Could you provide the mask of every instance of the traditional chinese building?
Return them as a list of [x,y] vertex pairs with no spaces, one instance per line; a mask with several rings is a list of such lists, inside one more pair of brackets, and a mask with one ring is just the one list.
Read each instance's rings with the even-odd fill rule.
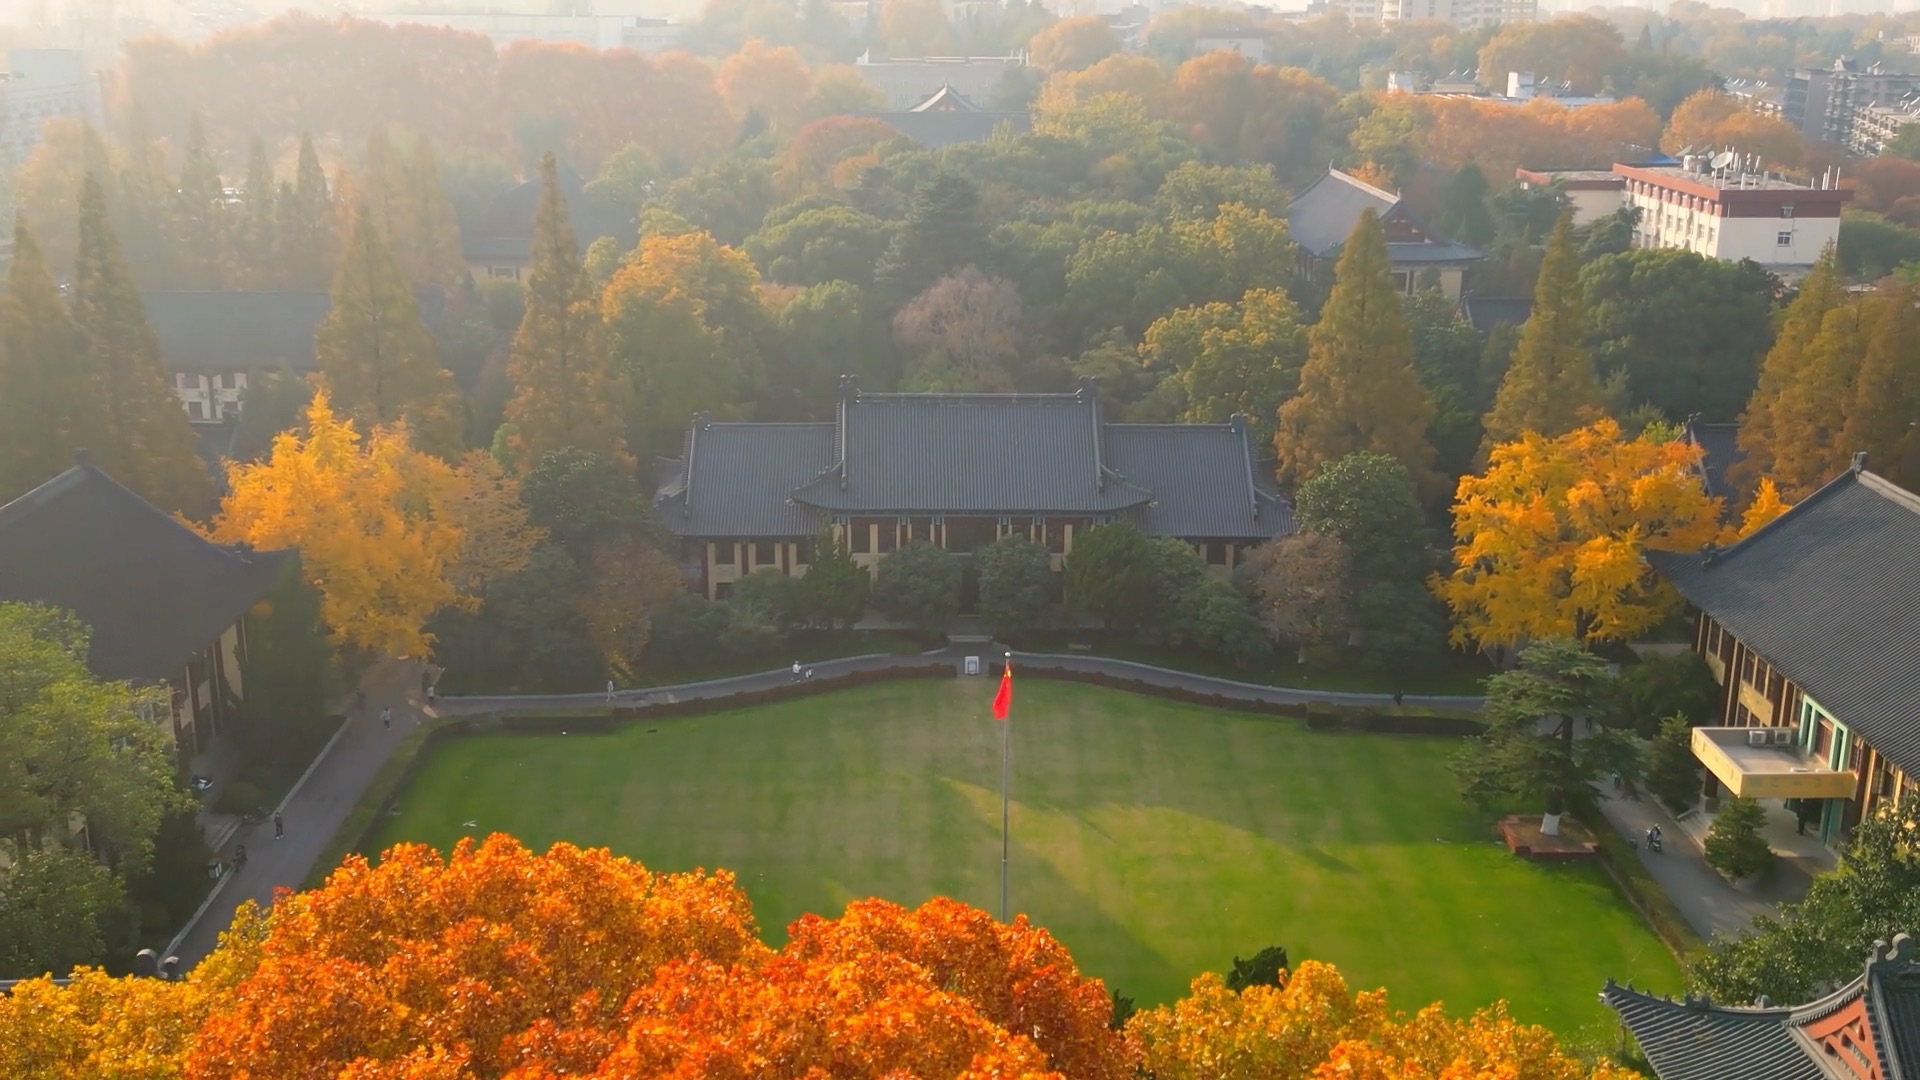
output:
[[1819,801],[1823,809],[1817,826],[1822,839],[1835,844],[1880,800],[1901,798],[1910,777],[1920,775],[1920,497],[1866,470],[1862,454],[1852,468],[1761,529],[1731,546],[1688,554],[1651,552],[1648,559],[1699,612],[1694,645],[1723,689],[1718,718],[1693,732],[1693,751],[1711,775],[1706,795]]
[[245,693],[241,665],[247,647],[246,616],[290,565],[291,552],[265,552],[210,543],[83,459],[78,464],[0,508],[0,601],[41,603],[69,611],[93,630],[87,664],[97,677],[143,685],[166,684],[172,691],[168,723],[185,755],[204,748]]
[[845,540],[854,559],[870,567],[901,545],[920,539],[965,554],[1013,534],[1046,544],[1060,570],[1078,535],[1102,523],[1127,521],[1148,535],[1177,537],[1194,544],[1212,566],[1228,571],[1246,548],[1293,530],[1291,508],[1274,490],[1242,418],[1223,424],[1126,424],[1106,422],[1091,383],[1065,394],[867,394],[848,376],[834,421],[815,423],[728,423],[697,416],[686,435],[682,457],[659,462],[657,503],[669,528],[680,537],[687,578],[710,597],[725,597],[737,580],[766,567],[795,576],[806,572],[813,541],[829,527]]
[[1607,982],[1600,995],[1634,1037],[1659,1080],[1898,1080],[1920,1074],[1920,963],[1912,938],[1900,933],[1891,944],[1877,941],[1860,977],[1822,998],[1799,1006],[1776,1006],[1764,999],[1750,1007],[1729,1007],[1690,997],[1675,1001]]
[[1289,233],[1313,260],[1313,272],[1330,275],[1338,253],[1367,210],[1373,210],[1380,221],[1397,285],[1405,293],[1413,292],[1423,272],[1436,274],[1442,291],[1451,299],[1459,300],[1466,271],[1485,257],[1479,250],[1447,238],[1415,217],[1399,196],[1333,168],[1297,196],[1286,210]]

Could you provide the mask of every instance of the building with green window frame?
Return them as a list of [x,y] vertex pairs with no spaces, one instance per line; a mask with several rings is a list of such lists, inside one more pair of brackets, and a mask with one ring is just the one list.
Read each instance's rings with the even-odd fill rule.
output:
[[1766,526],[1735,544],[1691,554],[1650,553],[1649,560],[1699,612],[1694,645],[1723,688],[1718,718],[1693,732],[1693,749],[1710,775],[1704,795],[1816,801],[1821,839],[1836,845],[1878,801],[1903,797],[1911,777],[1920,778],[1920,497],[1866,470],[1865,455],[1857,455],[1850,469]]

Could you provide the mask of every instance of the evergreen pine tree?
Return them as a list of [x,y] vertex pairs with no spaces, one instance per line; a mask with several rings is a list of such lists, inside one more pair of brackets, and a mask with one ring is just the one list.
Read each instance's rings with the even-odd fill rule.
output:
[[111,219],[127,261],[144,287],[164,287],[181,279],[178,265],[180,256],[168,232],[172,215],[173,185],[167,171],[164,154],[150,132],[144,112],[134,105],[129,120],[129,132],[119,182],[110,200]]
[[416,298],[382,239],[367,208],[356,208],[348,240],[333,281],[331,310],[316,332],[316,361],[335,406],[365,428],[405,420],[411,428],[418,447],[447,456],[460,449],[461,402],[451,374],[440,363],[436,341],[420,318]]
[[182,278],[176,287],[212,289],[223,285],[222,268],[226,261],[224,250],[224,205],[223,186],[217,164],[207,146],[200,119],[196,112],[192,120],[188,145],[173,199],[174,240],[180,253]]
[[1750,491],[1775,468],[1775,406],[1799,379],[1808,359],[1808,349],[1819,334],[1828,312],[1846,299],[1845,282],[1839,270],[1834,245],[1829,245],[1800,285],[1799,292],[1787,308],[1779,333],[1760,366],[1758,380],[1739,430],[1738,443],[1744,457],[1728,470],[1736,491]]
[[1445,481],[1433,468],[1435,452],[1426,435],[1433,408],[1413,366],[1414,351],[1378,218],[1367,210],[1344,245],[1321,317],[1310,333],[1308,357],[1300,375],[1298,394],[1280,407],[1275,442],[1281,478],[1297,486],[1322,466],[1359,450],[1391,455],[1403,464],[1424,502],[1445,497]]
[[277,232],[281,287],[305,290],[326,288],[329,280],[328,268],[331,263],[334,213],[328,181],[311,138],[302,134],[294,184],[281,186],[276,210],[279,220]]
[[84,362],[105,424],[95,431],[82,433],[98,465],[163,510],[196,515],[208,510],[213,490],[186,413],[169,383],[154,333],[147,321],[140,295],[108,220],[104,190],[91,174],[81,184],[76,272],[72,288],[72,319],[84,341]]
[[1909,282],[1894,289],[1863,356],[1838,446],[1843,453],[1868,452],[1871,469],[1910,490],[1920,489],[1920,427],[1914,423],[1920,416],[1920,367],[1913,364],[1913,347],[1920,339],[1920,288]]
[[244,202],[234,247],[234,260],[238,280],[253,288],[270,288],[278,274],[275,260],[278,213],[276,186],[263,143],[257,136],[250,143],[248,169],[243,191]]
[[6,292],[0,299],[0,504],[9,501],[68,468],[75,450],[85,448],[82,433],[99,428],[99,405],[81,361],[82,338],[69,317],[48,264],[37,243],[22,224],[14,229],[15,250],[7,274]]
[[404,170],[414,226],[415,260],[418,264],[416,282],[454,287],[469,277],[461,247],[459,225],[430,141],[423,136],[414,141]]
[[506,420],[515,427],[516,460],[532,465],[552,450],[575,447],[613,461],[625,458],[622,427],[628,381],[614,370],[603,335],[596,292],[586,273],[558,181],[555,158],[549,152],[541,161],[542,197],[536,214],[532,272],[525,292],[525,312],[512,345],[508,373],[515,392],[505,411]]
[[1807,346],[1799,373],[1771,409],[1773,464],[1767,475],[1773,480],[1781,497],[1790,503],[1802,500],[1847,466],[1852,450],[1867,448],[1842,445],[1841,430],[1856,399],[1856,380],[1862,361],[1890,305],[1885,297],[1848,298],[1826,313],[1819,332]]
[[1513,440],[1529,429],[1552,439],[1599,418],[1603,411],[1602,397],[1594,372],[1592,358],[1584,343],[1586,324],[1570,215],[1563,215],[1557,223],[1547,248],[1536,282],[1533,307],[1490,411],[1485,416],[1486,446]]
[[974,184],[961,176],[943,173],[920,187],[914,193],[906,221],[878,262],[875,282],[896,306],[919,294],[945,273],[977,262],[984,249],[980,224],[980,196]]

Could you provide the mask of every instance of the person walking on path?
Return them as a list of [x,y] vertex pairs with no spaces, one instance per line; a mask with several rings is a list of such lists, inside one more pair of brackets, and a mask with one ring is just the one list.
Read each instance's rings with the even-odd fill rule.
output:
[[383,728],[390,729],[391,725],[392,713],[391,706],[387,706],[382,708],[381,717]]
[[796,659],[791,666],[791,673],[792,681],[799,682],[802,676],[802,667],[800,662]]
[[606,685],[606,701],[609,703],[613,702],[615,690],[615,680],[609,679]]
[[281,813],[276,811],[273,816],[273,821],[276,840],[284,838],[285,834],[283,817]]

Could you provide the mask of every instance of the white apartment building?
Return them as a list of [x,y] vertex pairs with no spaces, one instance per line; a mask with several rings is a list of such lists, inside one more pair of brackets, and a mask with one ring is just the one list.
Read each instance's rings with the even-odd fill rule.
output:
[[14,49],[7,52],[8,67],[0,88],[0,166],[22,163],[40,140],[45,121],[58,116],[81,115],[100,123],[98,82],[87,68],[82,51],[60,49]]
[[1507,23],[1534,22],[1538,17],[1538,0],[1327,0],[1327,10],[1343,13],[1353,23],[1391,24],[1426,21],[1444,22],[1461,29],[1475,29]]
[[1688,156],[1679,166],[1616,164],[1610,174],[1591,170],[1517,170],[1517,178],[1526,184],[1559,184],[1574,206],[1576,224],[1584,224],[1626,206],[1639,210],[1634,246],[1646,248],[1680,248],[1728,262],[1749,259],[1789,281],[1808,271],[1828,244],[1838,242],[1841,209],[1853,193],[1826,183],[1812,186],[1744,168],[1737,154],[1711,158]]

